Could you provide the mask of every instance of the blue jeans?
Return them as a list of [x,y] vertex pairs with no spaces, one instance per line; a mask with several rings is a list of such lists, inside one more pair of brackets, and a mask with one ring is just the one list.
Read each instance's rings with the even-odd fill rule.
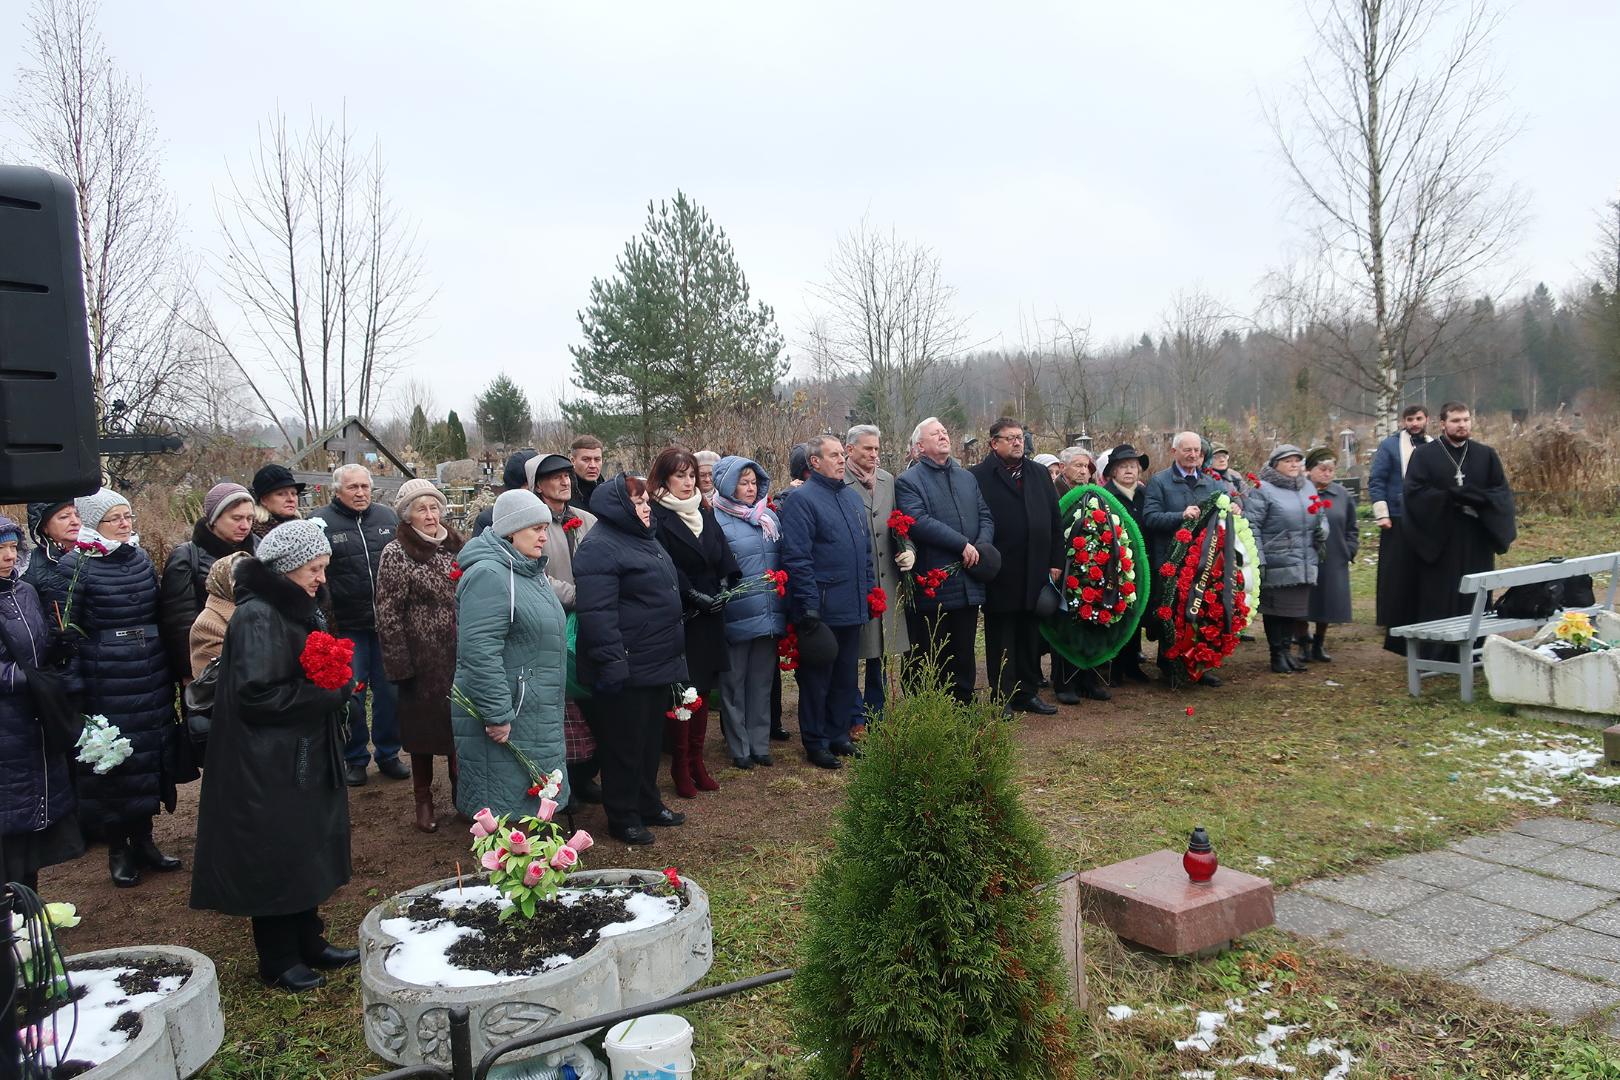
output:
[[865,660],[864,692],[857,695],[851,725],[863,725],[881,720],[886,701],[883,656]]
[[[366,684],[366,692],[352,696],[349,705],[350,734],[344,754],[347,765],[367,766],[372,756],[367,744],[374,744],[376,761],[380,762],[397,757],[401,748],[396,709],[396,691],[385,675],[379,639],[375,631],[355,635],[340,635],[356,645],[352,665],[355,676]],[[368,732],[366,703],[369,697],[371,704],[371,724]]]

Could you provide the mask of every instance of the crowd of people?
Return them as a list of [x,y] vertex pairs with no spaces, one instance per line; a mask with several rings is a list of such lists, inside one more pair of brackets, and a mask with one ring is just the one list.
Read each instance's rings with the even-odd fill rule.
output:
[[[1139,628],[1109,664],[1081,669],[1047,649],[1040,629],[1066,557],[1061,497],[1081,485],[1103,485],[1141,530],[1154,567],[1209,498],[1228,493],[1257,540],[1261,617],[1276,674],[1328,662],[1327,627],[1351,620],[1349,568],[1359,553],[1356,499],[1336,480],[1333,452],[1279,445],[1255,474],[1236,473],[1225,448],[1188,431],[1175,435],[1167,468],[1127,443],[1095,457],[1080,446],[1029,459],[1025,426],[1005,417],[990,427],[988,456],[970,469],[955,458],[946,424],[930,416],[911,431],[899,476],[881,467],[884,433],[867,424],[795,446],[781,481],[752,458],[669,446],[641,473],[603,477],[603,443],[581,435],[565,454],[520,450],[505,463],[502,492],[463,535],[449,523],[446,496],[431,482],[413,478],[382,506],[362,465],[334,471],[331,503],[300,516],[304,486],[279,464],[261,468],[249,488],[223,481],[208,491],[191,535],[156,569],[140,543],[133,507],[115,491],[29,506],[26,525],[0,515],[0,834],[6,879],[36,885],[39,869],[81,856],[87,839],[106,843],[110,880],[121,888],[182,865],[153,841],[153,816],[176,805],[177,785],[201,780],[191,904],[250,919],[264,980],[295,991],[321,984],[319,970],[356,962],[357,953],[328,943],[317,907],[350,877],[347,789],[380,777],[414,783],[415,828],[435,832],[434,761],[442,758],[455,814],[532,812],[535,770],[557,774],[565,813],[600,802],[613,838],[642,846],[686,817],[665,803],[657,778],[666,751],[676,798],[720,789],[709,755],[719,750],[741,775],[777,764],[772,745],[783,742],[782,670],[795,671],[798,737],[810,765],[838,770],[896,689],[932,676],[962,702],[979,690],[978,623],[983,613],[987,689],[1012,713],[1054,714],[1044,686],[1063,704],[1106,698],[1123,682],[1152,682]],[[1380,533],[1379,622],[1390,627],[1421,613],[1428,565],[1457,578],[1504,548],[1513,508],[1494,452],[1471,441],[1467,408],[1443,408],[1444,438],[1425,450],[1426,412],[1416,407],[1374,456],[1369,492]],[[128,757],[111,769],[78,762],[73,745],[84,717],[106,718],[128,742]],[[331,689],[312,680],[304,651],[317,630],[350,643],[350,679]],[[1437,586],[1431,604],[1455,605]],[[717,708],[721,738],[707,737]]]

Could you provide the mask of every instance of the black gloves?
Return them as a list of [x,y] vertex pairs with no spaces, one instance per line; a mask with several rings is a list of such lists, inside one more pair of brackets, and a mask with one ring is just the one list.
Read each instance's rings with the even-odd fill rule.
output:
[[794,624],[798,635],[801,639],[813,635],[822,624],[817,612],[808,612]]
[[691,589],[686,592],[684,599],[687,605],[698,614],[711,615],[720,613],[724,608],[726,601],[695,589]]

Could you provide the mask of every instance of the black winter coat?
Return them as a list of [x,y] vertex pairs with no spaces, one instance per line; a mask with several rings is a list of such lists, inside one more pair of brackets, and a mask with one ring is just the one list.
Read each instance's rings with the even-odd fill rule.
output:
[[623,474],[596,487],[589,510],[599,519],[573,554],[578,622],[576,660],[579,682],[595,687],[651,687],[688,682],[679,574],[650,526],[643,526],[630,500]]
[[254,553],[258,542],[251,532],[242,544],[234,546],[219,538],[202,520],[194,526],[192,540],[176,547],[170,553],[159,582],[159,626],[171,671],[188,675],[191,670],[189,637],[191,626],[207,601],[206,583],[208,574],[216,560],[238,551]]
[[326,576],[335,624],[331,631],[336,634],[359,635],[374,631],[376,626],[375,585],[382,550],[395,536],[398,516],[388,507],[373,503],[361,514],[338,502],[334,502],[310,515],[326,522],[328,540],[333,551]]
[[1112,479],[1103,485],[1106,491],[1120,501],[1139,528],[1143,526],[1146,500],[1146,482],[1139,482],[1135,489],[1134,496],[1127,496],[1123,490],[1119,488]]
[[[726,539],[711,509],[699,503],[703,526],[702,537],[695,536],[675,511],[655,502],[651,506],[652,527],[659,541],[669,555],[684,599],[691,589],[713,596],[740,579],[740,571]],[[729,669],[729,652],[726,645],[724,611],[711,615],[697,613],[690,603],[683,600],[687,617],[685,628],[685,655],[689,682],[705,695],[718,686],[718,672]]]
[[242,561],[236,572],[236,608],[225,635],[200,799],[190,906],[238,916],[286,915],[314,909],[350,879],[350,820],[342,757],[342,725],[351,689],[323,690],[307,679],[298,661],[310,632],[323,627],[318,602],[290,581],[253,559]]
[[1051,579],[1050,568],[1063,566],[1062,535],[1055,489],[1046,467],[1026,460],[1020,471],[1020,481],[1016,484],[993,452],[971,470],[994,523],[995,546],[1002,556],[1001,572],[987,585],[984,608],[988,612],[1032,612],[1041,590]]
[[32,587],[15,576],[0,580],[0,834],[11,835],[41,831],[73,811],[74,799],[66,756],[46,752],[41,720],[29,682],[28,669],[45,668],[49,636],[48,623],[38,596]]
[[[84,685],[84,713],[105,715],[133,745],[133,753],[120,766],[98,776],[88,766],[78,765],[79,819],[89,830],[102,831],[122,821],[150,818],[164,805],[173,810],[175,777],[164,774],[165,749],[182,735],[175,713],[175,684],[158,628],[158,583],[150,557],[134,543],[122,543],[105,556],[77,550],[63,558],[46,580],[46,602],[58,604],[81,634],[79,649],[80,671]],[[83,565],[70,602],[69,587],[81,561]]]

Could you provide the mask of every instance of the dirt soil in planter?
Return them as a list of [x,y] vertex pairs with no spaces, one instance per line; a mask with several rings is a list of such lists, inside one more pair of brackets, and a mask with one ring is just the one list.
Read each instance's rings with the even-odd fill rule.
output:
[[401,908],[400,915],[418,921],[441,920],[480,931],[479,935],[465,937],[451,944],[446,958],[457,968],[507,975],[531,975],[543,973],[546,959],[562,954],[578,959],[598,943],[600,928],[632,919],[623,896],[585,893],[571,905],[545,904],[538,907],[532,920],[516,915],[500,920],[500,907],[492,902],[447,909],[433,896],[419,896]]

